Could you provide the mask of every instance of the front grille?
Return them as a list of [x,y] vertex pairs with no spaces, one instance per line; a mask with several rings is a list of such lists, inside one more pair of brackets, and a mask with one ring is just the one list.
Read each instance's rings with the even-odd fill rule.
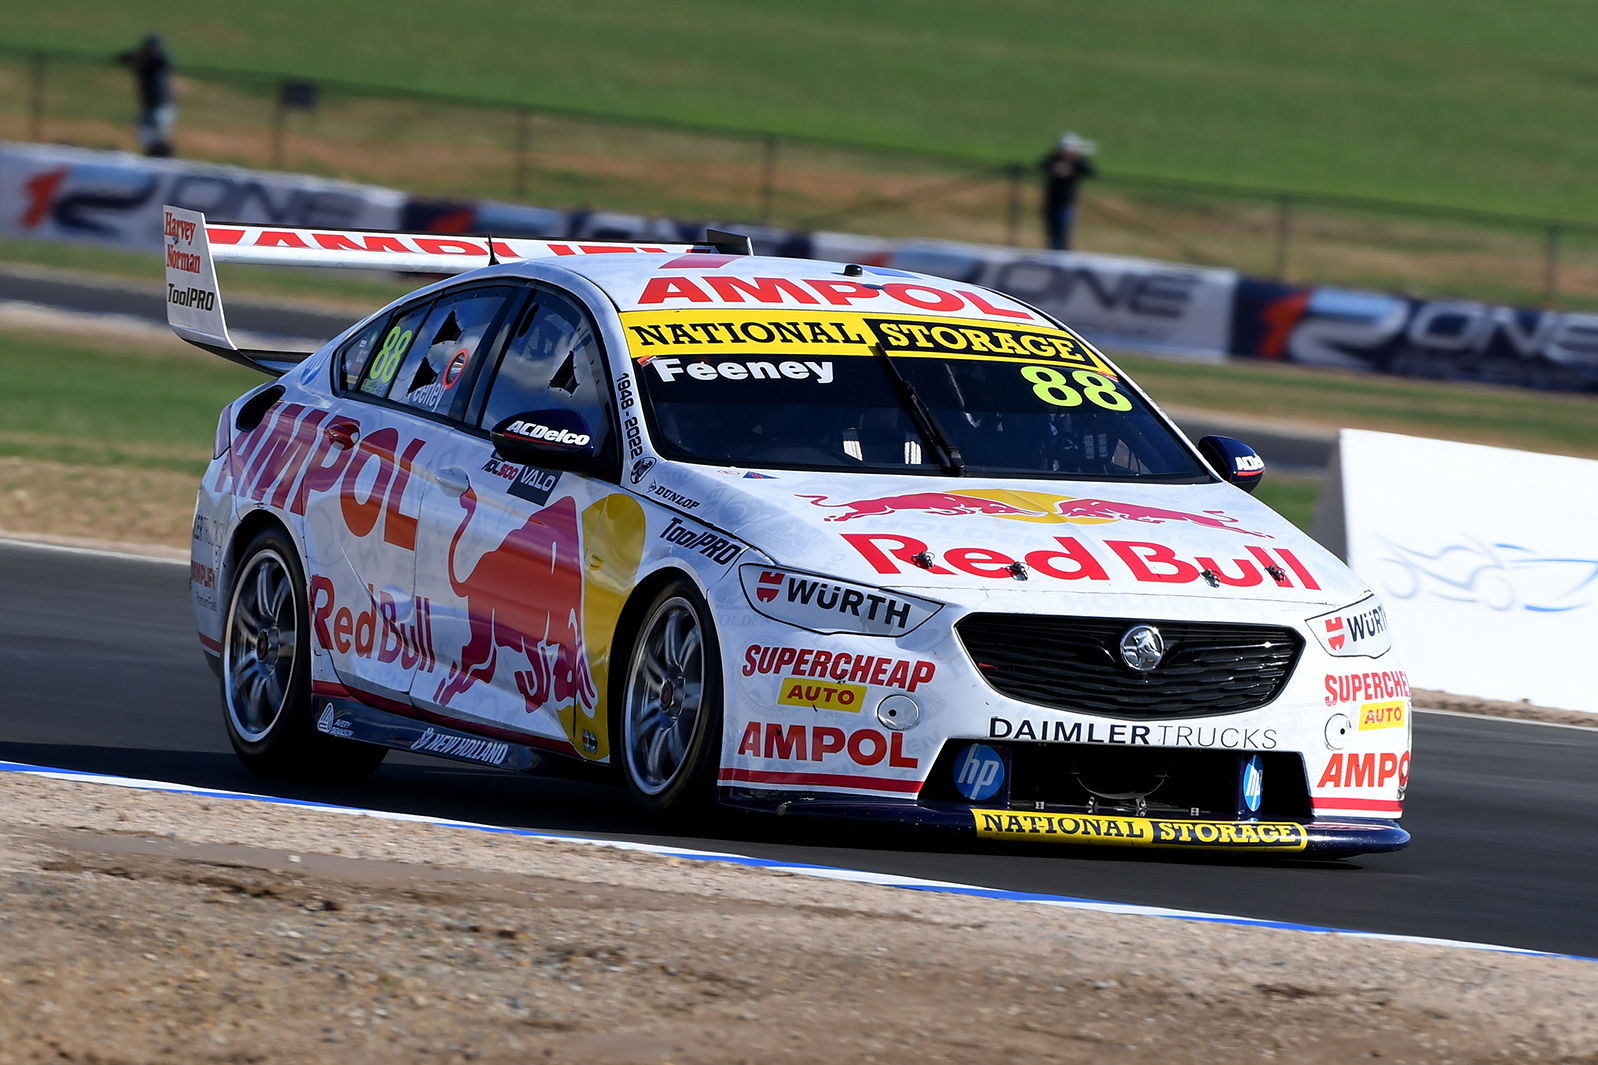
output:
[[1276,697],[1304,647],[1301,637],[1291,629],[1274,626],[1150,620],[1162,635],[1167,651],[1156,669],[1142,674],[1124,664],[1118,647],[1124,633],[1139,621],[1125,618],[1091,618],[978,613],[962,618],[955,629],[982,676],[998,691],[1017,700],[1060,709],[1133,718],[1170,718],[1237,713],[1257,708]]

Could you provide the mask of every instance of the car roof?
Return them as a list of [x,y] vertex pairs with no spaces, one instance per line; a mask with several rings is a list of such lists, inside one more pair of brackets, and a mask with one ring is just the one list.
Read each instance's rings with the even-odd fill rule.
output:
[[1029,305],[981,286],[887,267],[779,257],[690,253],[631,252],[623,254],[580,254],[539,261],[583,277],[605,293],[620,311],[737,308],[753,310],[774,307],[827,311],[929,315],[1038,326],[1052,325],[1052,320]]

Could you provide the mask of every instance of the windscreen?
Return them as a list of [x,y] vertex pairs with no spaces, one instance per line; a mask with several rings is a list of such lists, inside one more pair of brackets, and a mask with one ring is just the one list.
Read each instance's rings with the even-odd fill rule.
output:
[[1212,479],[1170,429],[1107,363],[1078,338],[1065,330],[958,319],[898,318],[846,313],[694,310],[621,315],[654,439],[663,455],[687,462],[776,468],[972,474],[1037,478],[1144,479],[1190,482]]

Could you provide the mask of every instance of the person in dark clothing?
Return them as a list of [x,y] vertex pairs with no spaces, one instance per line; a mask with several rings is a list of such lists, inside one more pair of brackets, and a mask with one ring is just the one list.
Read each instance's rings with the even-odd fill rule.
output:
[[172,155],[171,134],[176,111],[171,88],[171,61],[159,34],[149,33],[137,48],[119,53],[116,57],[118,62],[131,68],[136,80],[140,107],[137,132],[142,149],[147,156],[165,157]]
[[1040,165],[1045,175],[1043,212],[1048,247],[1055,250],[1070,250],[1078,183],[1084,178],[1093,176],[1096,172],[1090,157],[1095,150],[1096,144],[1068,131],[1060,139],[1055,150],[1042,159]]

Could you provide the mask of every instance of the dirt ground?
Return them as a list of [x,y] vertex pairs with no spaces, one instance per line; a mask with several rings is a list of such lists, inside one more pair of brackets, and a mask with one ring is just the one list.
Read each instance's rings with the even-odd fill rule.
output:
[[1223,1062],[1587,1062],[1598,1048],[1598,966],[1591,962],[1077,911],[864,885],[462,829],[3,774],[0,794],[0,1063],[431,1063],[435,1062],[728,1063],[1048,1061],[1172,1065]]

